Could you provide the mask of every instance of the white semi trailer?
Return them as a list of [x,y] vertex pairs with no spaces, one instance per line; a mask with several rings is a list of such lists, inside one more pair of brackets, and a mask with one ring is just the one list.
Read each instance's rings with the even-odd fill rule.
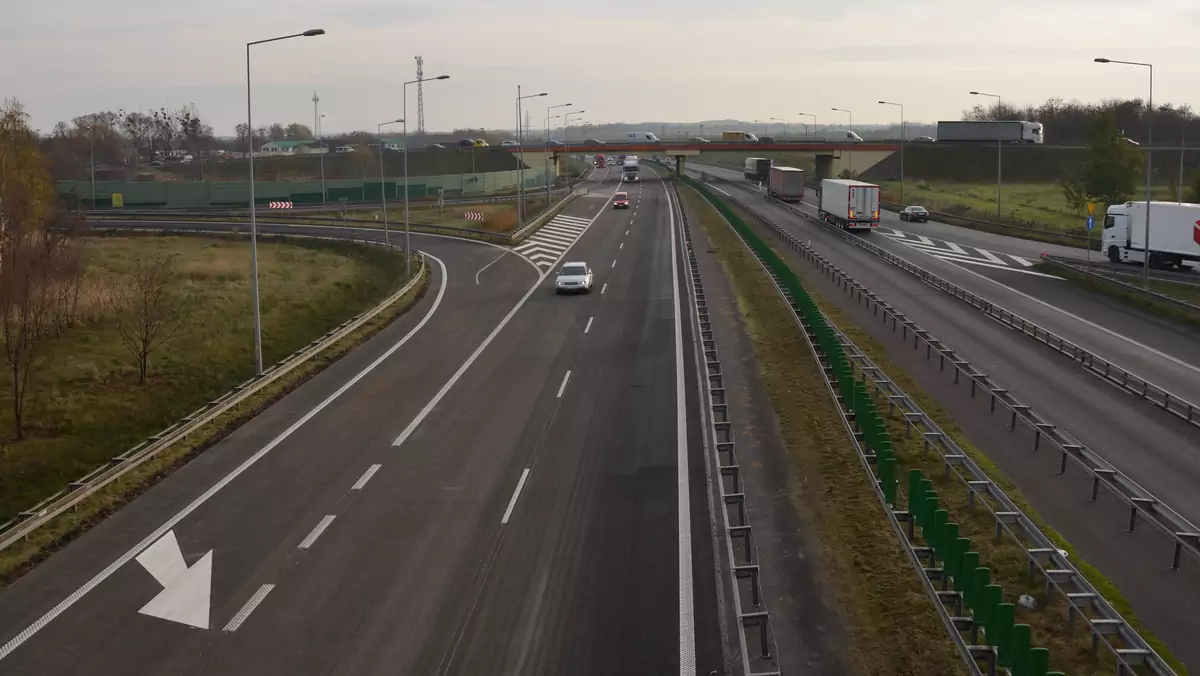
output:
[[1149,266],[1156,268],[1183,268],[1187,262],[1200,262],[1200,204],[1161,202],[1150,202],[1149,246],[1146,245],[1146,224],[1147,204],[1143,202],[1129,202],[1108,207],[1103,228],[1102,250],[1112,262],[1145,263],[1149,251]]

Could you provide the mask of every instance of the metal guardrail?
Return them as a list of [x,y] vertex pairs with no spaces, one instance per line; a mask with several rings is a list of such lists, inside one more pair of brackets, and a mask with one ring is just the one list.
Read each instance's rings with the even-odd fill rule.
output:
[[694,301],[694,315],[699,327],[707,385],[704,397],[709,409],[710,437],[716,455],[708,460],[715,463],[719,475],[718,482],[722,506],[720,510],[724,533],[725,554],[729,563],[730,586],[739,627],[739,638],[742,673],[748,676],[780,676],[775,637],[762,591],[759,559],[746,507],[746,498],[736,455],[733,427],[730,421],[725,385],[701,275],[691,236],[691,229],[676,188],[673,184],[670,188],[673,200],[670,206],[676,212],[683,237]]
[[[332,345],[363,325],[412,290],[423,277],[427,266],[425,257],[421,256],[417,274],[395,293],[373,308],[350,319],[268,368],[263,373],[248,380],[88,473],[65,488],[0,526],[0,550],[6,549],[138,466],[156,456]],[[357,238],[335,238],[301,235],[272,235],[266,237],[288,237],[358,242],[364,244],[383,246],[383,242]],[[214,231],[194,230],[208,234]],[[134,231],[146,232],[139,228]]]
[[[1080,618],[1087,623],[1094,642],[1103,642],[1118,664],[1130,668],[1144,664],[1155,674],[1171,675],[1175,673],[1084,577],[1055,545],[951,438],[841,331],[836,329],[840,343],[865,376],[873,382],[877,393],[886,392],[890,414],[899,409],[904,416],[906,430],[920,429],[926,451],[935,448],[941,455],[947,476],[953,474],[969,490],[973,505],[975,495],[990,497],[999,506],[980,500],[995,520],[997,540],[1006,533],[1025,548],[1030,578],[1039,571],[1049,594],[1056,589],[1067,602],[1070,622]],[[762,223],[774,236],[832,280],[859,302],[869,304],[886,324],[890,319],[894,332],[899,328],[902,341],[912,335],[914,350],[924,341],[928,361],[936,350],[942,369],[948,359],[954,367],[956,384],[960,372],[970,377],[972,399],[979,390],[990,394],[993,413],[997,400],[1012,412],[1010,429],[1014,429],[1019,419],[1035,430],[1035,451],[1042,435],[1060,448],[1061,456],[1060,474],[1064,473],[1068,456],[1093,474],[1092,502],[1096,501],[1102,480],[1109,478],[1108,488],[1123,480],[1140,490],[1137,485],[1065,433],[1036,417],[1031,408],[1014,399],[1006,390],[993,386],[986,375],[978,372],[938,340],[808,246],[752,208],[747,212]],[[1121,491],[1114,493],[1130,507],[1130,528],[1140,508],[1150,507],[1151,516],[1163,516],[1165,523],[1152,518],[1151,522],[1174,539],[1173,568],[1178,568],[1182,549],[1199,558],[1200,535],[1190,523],[1150,496],[1147,502]],[[1172,529],[1180,523],[1191,531],[1182,534]],[[913,524],[909,515],[907,537],[913,537]],[[1116,636],[1123,645],[1113,645],[1108,636]],[[1098,461],[1102,467],[1094,467],[1084,459]],[[1160,505],[1166,513],[1155,513]],[[1088,610],[1100,616],[1089,617]]]
[[[1085,264],[1081,265],[1070,259],[1043,253],[1042,260],[1047,262],[1102,281],[1113,284],[1134,293],[1166,302],[1200,313],[1200,306],[1168,295],[1156,292],[1116,279],[1115,276],[1098,273]],[[1170,278],[1161,281],[1174,282]]]

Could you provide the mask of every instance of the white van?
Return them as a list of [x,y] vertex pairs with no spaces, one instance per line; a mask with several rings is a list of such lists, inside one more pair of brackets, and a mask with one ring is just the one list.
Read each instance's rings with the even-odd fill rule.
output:
[[627,132],[627,141],[630,143],[660,143],[660,141],[655,134],[648,132]]

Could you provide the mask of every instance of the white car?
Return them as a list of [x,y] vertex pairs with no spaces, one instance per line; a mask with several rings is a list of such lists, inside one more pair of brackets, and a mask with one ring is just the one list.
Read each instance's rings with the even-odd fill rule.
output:
[[556,294],[581,292],[589,294],[593,280],[593,273],[585,262],[565,262],[555,278],[555,288]]

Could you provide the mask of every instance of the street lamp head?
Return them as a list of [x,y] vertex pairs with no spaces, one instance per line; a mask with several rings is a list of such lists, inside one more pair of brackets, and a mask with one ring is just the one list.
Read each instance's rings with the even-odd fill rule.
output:
[[1110,59],[1104,58],[1096,58],[1095,57],[1094,62],[1099,63],[1110,63]]
[[880,104],[885,104],[885,106],[888,102],[881,100],[877,102]]
[[324,29],[311,29],[303,32],[302,35],[305,37],[310,37],[317,36],[326,34]]
[[440,75],[433,79],[440,80],[445,80],[450,78],[450,76],[448,75]]
[[548,95],[548,93],[547,92],[543,92],[535,95],[535,96],[539,97],[543,97]]

